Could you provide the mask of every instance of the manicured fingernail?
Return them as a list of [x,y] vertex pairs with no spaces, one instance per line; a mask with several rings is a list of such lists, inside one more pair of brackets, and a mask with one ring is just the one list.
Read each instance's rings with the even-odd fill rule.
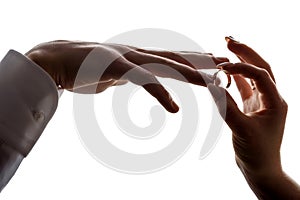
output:
[[237,41],[234,37],[230,36],[226,36],[225,39],[227,42],[231,41],[238,42],[240,41]]

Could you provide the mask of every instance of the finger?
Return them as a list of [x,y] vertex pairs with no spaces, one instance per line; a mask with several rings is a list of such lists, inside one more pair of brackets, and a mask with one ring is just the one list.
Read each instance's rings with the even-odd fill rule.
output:
[[171,96],[167,90],[163,87],[153,74],[152,74],[146,70],[132,63],[128,62],[126,67],[130,68],[129,69],[128,72],[123,75],[123,78],[127,79],[133,83],[141,86],[154,97],[155,97],[166,110],[172,113],[176,113],[179,109],[178,105],[174,102]]
[[[241,62],[246,63],[247,63],[247,61],[237,54],[236,55],[237,57]],[[232,40],[238,42],[235,40],[234,39],[231,35],[230,37],[225,37],[225,40],[228,41],[229,44],[230,40]],[[252,80],[250,78],[250,82],[253,87],[254,87],[254,84]]]
[[128,60],[138,65],[154,74],[154,75],[167,78],[171,78],[182,81],[192,83],[198,85],[205,86],[209,83],[213,83],[214,79],[212,75],[209,75],[198,71],[184,64],[160,56],[138,52],[130,52],[130,55],[126,55]]
[[255,65],[268,71],[274,82],[275,82],[275,79],[273,73],[269,64],[257,53],[251,48],[246,45],[239,42],[233,39],[233,37],[225,37],[225,38],[227,42],[228,49],[232,51],[234,53],[244,62]]
[[[190,57],[195,57],[196,60],[198,60],[203,57],[206,57],[213,60],[215,64],[219,64],[223,62],[229,62],[229,59],[226,57],[217,57],[215,56],[211,53],[202,52],[186,51],[173,51],[173,53],[177,54],[182,57],[186,59],[188,59]],[[203,66],[202,69],[205,68],[207,69],[207,66]],[[168,57],[171,59],[172,59],[172,57]],[[199,66],[198,68],[200,68]]]
[[239,75],[235,75],[233,76],[236,83],[238,89],[240,93],[241,97],[243,101],[247,100],[248,98],[252,96],[253,92],[252,88],[251,87],[245,79],[245,78]]
[[155,50],[137,49],[138,52],[146,53],[147,54],[154,55],[169,59],[196,69],[214,69],[216,65],[221,63],[224,62],[228,62],[229,60],[228,58],[224,57],[215,57],[210,53],[191,52],[189,51],[169,51],[163,50],[165,51],[159,50]]
[[275,107],[280,106],[281,100],[280,96],[277,90],[276,86],[274,82],[271,78],[268,72],[264,69],[256,67],[256,66],[244,63],[238,63],[234,64],[230,63],[224,63],[218,66],[230,74],[240,74],[247,78],[253,79],[254,82],[257,90],[259,91],[266,107]]
[[66,89],[69,91],[78,93],[83,94],[95,94],[100,93],[107,89],[108,88],[117,84],[117,81],[113,80],[109,80],[107,81],[100,81],[97,83],[89,84],[78,87],[77,86],[75,90],[74,88]]
[[247,116],[242,113],[239,109],[237,105],[229,93],[224,89],[220,87],[218,87],[212,84],[208,84],[208,88],[217,106],[219,112],[222,117],[228,125],[232,130],[234,132],[239,132],[239,130],[246,126],[243,126],[247,119]]
[[84,85],[80,87],[77,87],[76,90],[72,89],[67,89],[67,90],[72,92],[76,91],[77,93],[86,94],[97,94],[102,92],[108,88],[112,86],[117,86],[126,84],[129,81],[125,80],[117,80],[119,81],[113,80],[110,80],[106,81],[100,81],[97,83],[92,84]]
[[[241,62],[246,63],[248,63],[240,56],[236,55]],[[254,84],[253,80],[250,79],[251,86],[254,88],[255,87]]]
[[219,64],[225,62],[229,62],[229,59],[225,57],[213,57],[213,59],[215,63],[215,64]]
[[189,53],[190,54],[191,53],[200,55],[204,55],[213,56],[213,54],[211,53],[202,52],[198,51],[199,52],[195,51],[171,51],[175,53],[182,54]]
[[238,58],[241,62],[246,63],[247,63],[242,57],[237,55]]

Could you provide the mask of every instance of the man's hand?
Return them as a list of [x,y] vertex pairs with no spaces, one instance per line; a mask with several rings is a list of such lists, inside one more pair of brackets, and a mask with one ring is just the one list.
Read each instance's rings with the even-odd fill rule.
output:
[[[103,44],[87,42],[63,41],[52,41],[54,42],[44,43],[39,45],[30,50],[26,55],[45,70],[54,80],[59,87],[75,92],[82,93],[99,93],[111,86],[124,84],[129,81],[133,83],[141,86],[153,96],[170,112],[177,112],[179,108],[173,100],[168,92],[159,82],[156,78],[156,76],[176,79],[198,85],[206,86],[208,82],[213,82],[212,77],[198,71],[197,69],[215,68],[217,63],[218,64],[229,60],[226,58],[218,58],[211,55],[194,52],[176,52],[148,50],[124,45],[114,44]],[[86,74],[77,77],[80,68],[86,61],[89,62],[88,71],[83,72]],[[88,59],[90,54],[93,54],[93,59]],[[99,71],[102,76],[98,77]]]

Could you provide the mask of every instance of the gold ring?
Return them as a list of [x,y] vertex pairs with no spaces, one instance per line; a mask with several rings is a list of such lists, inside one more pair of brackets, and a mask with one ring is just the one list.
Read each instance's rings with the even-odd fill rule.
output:
[[221,71],[225,73],[227,77],[228,81],[226,87],[227,88],[229,88],[231,84],[231,77],[229,73],[222,69],[219,70],[213,74],[214,83],[217,87],[219,85],[217,76],[220,71],[221,73]]

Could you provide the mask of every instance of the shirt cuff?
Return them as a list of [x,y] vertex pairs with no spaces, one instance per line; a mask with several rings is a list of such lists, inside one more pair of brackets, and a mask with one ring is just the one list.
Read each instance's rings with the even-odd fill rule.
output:
[[0,63],[0,136],[1,140],[25,156],[29,153],[40,136],[55,112],[57,107],[59,95],[56,85],[52,78],[40,67],[25,56],[13,50],[10,50]]

